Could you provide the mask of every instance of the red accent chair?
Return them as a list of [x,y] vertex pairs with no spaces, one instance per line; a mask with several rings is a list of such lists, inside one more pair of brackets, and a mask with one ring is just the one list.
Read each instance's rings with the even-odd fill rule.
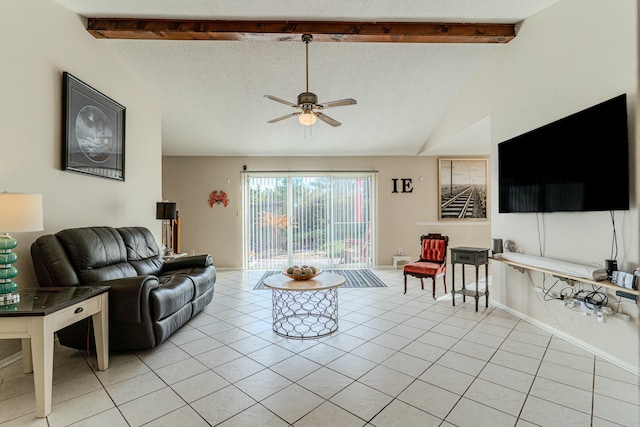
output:
[[421,236],[421,255],[419,261],[404,265],[404,292],[406,295],[407,289],[407,275],[421,279],[421,288],[424,289],[423,278],[431,278],[433,282],[433,297],[435,300],[435,280],[439,277],[443,277],[445,294],[447,292],[446,285],[446,257],[449,238],[440,234],[430,234]]

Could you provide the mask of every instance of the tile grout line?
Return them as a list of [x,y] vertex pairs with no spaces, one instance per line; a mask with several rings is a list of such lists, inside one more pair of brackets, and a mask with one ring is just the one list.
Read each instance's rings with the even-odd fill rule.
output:
[[[463,398],[465,393],[469,390],[472,384],[478,379],[480,374],[486,367],[489,363],[492,357],[493,357],[500,347],[497,347],[492,354],[491,358],[488,359],[483,366],[475,376],[473,382],[472,380],[463,393],[461,393],[459,398],[446,415],[443,419],[443,423],[446,420]],[[470,329],[470,330],[457,340],[456,344],[463,340],[464,336],[468,335],[471,331],[475,329],[486,317],[485,315],[482,320],[478,321],[474,327]],[[442,357],[450,351],[455,351],[450,349],[445,353],[440,357]],[[489,406],[480,402],[476,402],[485,406]],[[506,340],[506,336],[502,341],[501,344]],[[512,332],[515,325],[511,329]],[[435,364],[437,362],[437,361],[433,363]],[[460,310],[456,310],[456,312],[458,311]],[[454,312],[451,316],[453,316]],[[454,344],[451,348],[453,348]],[[472,400],[474,399],[469,399]],[[495,409],[497,408],[492,408]]]
[[[538,373],[548,349],[553,337],[553,335],[550,336],[545,351],[540,359],[540,362],[537,369],[528,391],[527,392],[519,413],[517,417],[518,422],[521,419],[522,413],[532,390],[536,380],[538,377]],[[522,419],[527,422],[532,422],[525,419]],[[522,320],[518,321],[522,323]]]

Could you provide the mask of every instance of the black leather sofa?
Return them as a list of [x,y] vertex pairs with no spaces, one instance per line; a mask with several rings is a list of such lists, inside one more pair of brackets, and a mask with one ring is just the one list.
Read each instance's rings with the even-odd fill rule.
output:
[[[199,255],[164,261],[154,237],[150,231],[143,227],[131,227],[115,228],[102,226],[97,227],[74,228],[39,237],[31,246],[31,252],[37,278],[41,287],[60,286],[107,285],[111,287],[109,294],[109,341],[111,350],[126,350],[151,348],[160,344],[212,301],[216,276],[216,271],[210,255]],[[86,320],[72,325],[57,332],[61,344],[78,349],[87,349],[94,341],[87,339],[92,333]]]

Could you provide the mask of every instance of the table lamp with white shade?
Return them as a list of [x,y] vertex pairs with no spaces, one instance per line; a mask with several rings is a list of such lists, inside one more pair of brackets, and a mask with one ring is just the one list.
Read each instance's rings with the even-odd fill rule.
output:
[[16,262],[18,257],[12,250],[18,245],[17,240],[9,235],[9,232],[27,232],[43,230],[42,194],[23,194],[2,192],[0,196],[0,305],[11,304],[18,302],[20,297],[17,291],[18,285],[12,280],[17,276],[18,270],[11,265]]

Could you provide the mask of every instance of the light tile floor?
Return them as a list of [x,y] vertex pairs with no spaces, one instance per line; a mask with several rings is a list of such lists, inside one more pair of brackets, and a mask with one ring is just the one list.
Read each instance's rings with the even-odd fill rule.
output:
[[284,339],[271,331],[271,291],[251,289],[263,273],[244,271],[219,271],[213,303],[164,343],[154,350],[112,354],[108,371],[94,371],[95,361],[74,350],[57,346],[54,365],[53,410],[47,419],[36,419],[33,376],[22,374],[19,362],[3,369],[0,387],[0,426],[208,426],[475,426],[596,426],[640,426],[639,378],[499,309],[482,309],[477,314],[470,303],[451,306],[450,301],[434,302],[430,290],[421,291],[414,279],[406,296],[402,292],[402,271],[387,269],[374,270],[388,288],[339,289],[339,330],[327,338],[304,340]]

